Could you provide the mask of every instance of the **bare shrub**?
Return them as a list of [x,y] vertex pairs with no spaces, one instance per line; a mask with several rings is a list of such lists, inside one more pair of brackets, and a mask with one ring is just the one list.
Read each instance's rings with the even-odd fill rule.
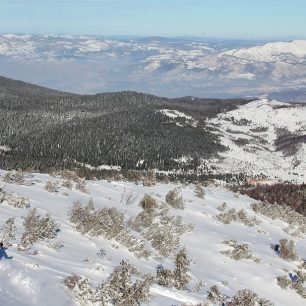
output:
[[200,184],[197,184],[195,187],[195,195],[200,198],[203,199],[204,199],[205,193],[204,189],[203,188]]
[[284,275],[285,276],[278,276],[277,278],[277,282],[279,286],[283,289],[287,289],[290,285],[292,283],[288,278],[288,277]]
[[151,170],[149,171],[148,171],[143,179],[143,185],[146,186],[150,186],[150,187],[156,184],[156,175],[155,171]]
[[[91,284],[87,278],[76,275],[69,276],[64,279],[65,284],[71,292],[77,301],[83,305],[88,305],[88,303],[96,305],[132,306],[136,306],[150,301],[150,296],[149,291],[153,281],[153,279],[150,275],[146,275],[140,278],[139,273],[135,267],[124,261],[122,261],[119,266],[116,267],[106,281],[96,288],[93,288]],[[133,280],[136,276],[138,280]]]
[[232,297],[230,301],[226,303],[226,306],[247,306],[245,305],[251,306],[255,306],[259,305],[264,306],[273,306],[273,304],[271,301],[260,298],[259,298],[257,294],[252,291],[248,289],[242,289],[244,290],[239,290],[237,294],[233,297]]
[[84,277],[75,274],[70,276],[69,276],[64,279],[64,283],[68,288],[71,292],[77,302],[81,303],[81,305],[89,305],[85,303],[93,303],[95,299],[94,293],[95,293],[88,278]]
[[288,241],[287,239],[281,239],[279,242],[279,248],[280,252],[279,254],[282,259],[289,261],[293,261],[298,259],[297,252],[296,252],[294,243],[292,240]]
[[210,302],[215,303],[222,303],[224,301],[224,297],[221,293],[217,285],[213,285],[212,287],[211,285],[209,292],[208,290],[208,294],[207,298]]
[[180,250],[176,256],[175,261],[176,267],[174,271],[174,278],[175,282],[174,284],[175,288],[179,289],[180,290],[185,289],[190,279],[190,277],[188,274],[190,264],[190,260],[188,260],[187,255],[187,250],[184,248]]
[[225,224],[229,224],[233,222],[238,222],[244,224],[245,226],[252,227],[256,225],[260,224],[260,222],[256,217],[252,217],[252,218],[248,216],[244,209],[240,209],[239,211],[234,210],[236,209],[232,209],[226,212],[221,212],[220,214],[216,215],[216,219]]
[[227,207],[227,205],[225,201],[224,203],[223,203],[218,207],[217,208],[219,211],[224,212]]
[[36,209],[32,209],[29,213],[25,218],[23,223],[25,230],[21,238],[21,240],[18,246],[18,250],[26,250],[30,249],[33,244],[39,240],[43,240],[55,238],[58,231],[58,225],[55,220],[51,218],[50,214],[46,214],[44,217],[38,214]]
[[80,191],[84,193],[88,194],[90,193],[86,186],[86,181],[84,179],[80,179],[76,184],[75,188]]
[[7,172],[4,177],[4,182],[12,184],[25,185],[29,186],[33,184],[32,180],[28,177],[30,175],[26,175],[22,170],[16,170],[18,171]]
[[228,240],[223,242],[223,243],[228,245],[232,248],[230,249],[225,251],[221,251],[221,254],[225,255],[237,261],[242,259],[246,259],[258,262],[260,261],[260,259],[252,255],[250,248],[248,244],[238,244],[236,240]]
[[165,287],[170,288],[174,287],[174,273],[172,270],[168,269],[164,269],[162,265],[159,265],[157,269],[156,279],[156,283],[161,286]]
[[183,247],[177,254],[175,258],[175,263],[176,267],[173,271],[169,269],[164,269],[162,265],[159,265],[157,269],[156,280],[157,284],[166,287],[170,288],[174,287],[179,290],[185,289],[190,279],[190,277],[188,274],[190,263],[187,257],[187,250]]
[[26,208],[30,207],[29,202],[30,201],[26,198],[18,195],[19,194],[14,193],[10,193],[2,191],[0,191],[0,203],[6,204],[11,206],[15,208]]
[[151,226],[154,220],[154,214],[152,213],[148,213],[144,211],[142,211],[133,219],[130,220],[128,224],[132,229],[138,231],[138,232],[142,232],[145,229]]
[[58,184],[59,183],[55,182],[48,181],[45,186],[45,190],[46,190],[51,193],[57,193],[58,191]]
[[166,196],[166,203],[170,205],[172,207],[176,209],[181,209],[182,211],[185,207],[185,202],[176,189],[169,191]]
[[14,218],[9,218],[2,227],[0,231],[1,238],[0,241],[4,244],[2,245],[7,246],[11,244],[11,241],[15,239],[16,226],[15,225]]
[[65,180],[64,182],[63,180],[62,187],[66,188],[70,190],[73,188],[73,183],[69,180]]
[[153,197],[149,195],[145,195],[143,199],[141,201],[139,205],[142,207],[145,212],[149,213],[153,213],[156,208],[158,208],[157,202],[156,201]]
[[158,251],[161,256],[167,256],[176,251],[180,243],[180,239],[181,235],[193,229],[192,225],[186,225],[183,221],[182,217],[165,215],[160,218],[159,222],[155,222],[148,228],[144,231],[144,236],[147,240],[151,242],[152,246]]
[[79,201],[74,203],[72,208],[69,213],[70,221],[75,224],[77,230],[83,234],[87,234],[94,237],[101,236],[109,240],[113,239],[133,253],[137,256],[141,256],[144,248],[144,244],[142,240],[137,240],[130,232],[130,231],[125,225],[123,213],[122,213],[115,208],[103,208],[99,210],[96,210],[92,201],[90,201],[84,208]]

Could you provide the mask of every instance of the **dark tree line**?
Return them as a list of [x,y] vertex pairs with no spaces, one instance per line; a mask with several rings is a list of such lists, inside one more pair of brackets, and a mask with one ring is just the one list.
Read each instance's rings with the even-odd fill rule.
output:
[[[239,105],[247,102],[243,100],[226,100],[187,98],[173,99],[162,98],[135,92],[127,92],[109,93],[94,95],[76,95],[59,92],[0,77],[0,146],[9,147],[9,151],[0,150],[0,168],[10,169],[23,168],[32,168],[38,170],[50,168],[72,168],[84,163],[95,167],[106,164],[119,166],[125,169],[137,169],[144,170],[152,168],[167,170],[182,168],[189,170],[196,170],[200,160],[216,156],[218,152],[225,150],[214,133],[205,126],[205,118],[214,116],[222,111],[233,109]],[[163,109],[177,110],[193,117],[197,124],[195,127],[183,118],[170,119],[159,111]],[[182,165],[174,160],[186,156],[191,158],[189,163]]]
[[259,185],[252,187],[242,187],[240,190],[241,193],[246,194],[254,199],[258,200],[272,204],[277,204],[286,206],[290,206],[295,211],[306,216],[306,184],[298,185],[286,183],[279,183],[271,186],[267,185]]

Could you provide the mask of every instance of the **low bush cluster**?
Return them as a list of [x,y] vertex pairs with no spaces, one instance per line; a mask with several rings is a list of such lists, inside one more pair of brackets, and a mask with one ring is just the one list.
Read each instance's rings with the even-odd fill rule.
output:
[[34,243],[41,240],[45,240],[55,238],[57,233],[59,230],[58,225],[52,217],[48,213],[44,216],[39,215],[36,209],[32,209],[29,213],[24,219],[23,223],[25,230],[21,238],[21,240],[18,246],[18,250],[23,250],[21,251],[29,250]]
[[225,251],[221,251],[221,254],[225,255],[237,261],[242,259],[246,259],[258,262],[260,261],[260,259],[252,255],[250,248],[248,244],[238,244],[236,240],[227,240],[223,242],[223,243],[230,246],[232,248],[230,249]]
[[287,261],[293,261],[298,259],[297,253],[296,251],[294,242],[292,240],[288,241],[287,239],[281,239],[279,242],[279,253],[280,257]]
[[238,222],[244,224],[245,226],[252,227],[261,223],[260,222],[256,217],[249,217],[243,208],[238,211],[234,210],[236,209],[231,209],[226,212],[224,212],[225,208],[226,208],[226,204],[221,205],[219,208],[222,212],[217,215],[216,214],[216,219],[225,224],[229,224],[233,222]]
[[157,284],[161,285],[161,286],[170,288],[173,287],[179,290],[185,289],[190,279],[190,277],[188,274],[190,264],[190,260],[188,260],[187,255],[187,250],[183,247],[177,254],[175,258],[175,270],[165,269],[160,265],[157,270],[156,279]]
[[174,189],[175,190],[170,190],[167,194],[165,199],[167,204],[168,204],[172,207],[176,209],[181,209],[182,211],[185,207],[185,202],[182,197],[179,193],[178,190]]
[[15,171],[7,172],[4,177],[4,182],[12,184],[25,185],[29,186],[33,184],[31,177],[25,173],[21,170],[17,170],[19,171]]
[[1,240],[4,246],[7,246],[11,244],[12,240],[16,239],[15,238],[16,227],[15,224],[15,219],[13,218],[9,218],[1,228],[0,230]]
[[30,207],[29,202],[29,201],[27,198],[20,196],[17,194],[13,192],[13,193],[6,192],[4,191],[0,191],[0,203],[6,204],[11,206],[15,208],[26,208]]
[[239,290],[237,294],[229,301],[224,305],[229,306],[247,306],[245,305],[252,306],[259,306],[257,305],[264,306],[272,306],[274,305],[271,301],[258,297],[258,295],[252,291],[248,289],[241,289],[243,290]]
[[193,227],[191,224],[187,225],[183,222],[183,218],[179,216],[173,216],[165,215],[160,217],[157,221],[152,223],[151,226],[145,229],[143,234],[146,239],[151,242],[152,246],[158,251],[161,256],[168,256],[177,250],[180,244],[180,236],[187,232],[192,231]]
[[105,305],[122,306],[137,306],[150,301],[150,288],[153,282],[153,277],[149,275],[141,276],[137,269],[126,261],[122,261],[119,266],[116,267],[108,278],[99,287],[93,288],[88,278],[77,275],[68,276],[64,280],[64,282],[76,300],[82,305],[105,306]]
[[87,234],[95,237],[100,236],[111,241],[113,239],[133,253],[138,257],[144,256],[144,243],[133,236],[128,228],[125,224],[123,214],[115,208],[109,208],[95,209],[93,202],[91,200],[85,207],[78,201],[74,203],[69,215],[70,221],[75,224],[76,230],[83,234]]

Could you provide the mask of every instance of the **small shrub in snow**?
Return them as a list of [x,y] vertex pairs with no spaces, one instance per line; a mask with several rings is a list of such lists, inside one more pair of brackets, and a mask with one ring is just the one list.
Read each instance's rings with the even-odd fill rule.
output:
[[204,288],[205,284],[202,280],[200,281],[196,284],[195,285],[193,289],[192,290],[193,293],[198,293]]
[[280,257],[284,259],[284,260],[291,261],[297,260],[298,258],[295,248],[294,242],[292,240],[288,241],[287,239],[281,239],[279,242],[279,248],[280,254],[279,252]]
[[183,221],[182,217],[165,215],[165,216],[160,217],[159,222],[155,222],[148,228],[144,232],[144,236],[147,240],[151,242],[152,246],[158,251],[161,256],[168,256],[172,253],[176,251],[179,246],[180,242],[180,238],[183,234],[192,230],[194,228],[190,225],[186,225]]
[[102,247],[97,254],[98,258],[102,259],[105,258],[106,254],[106,252]]
[[150,187],[156,184],[156,175],[155,171],[151,170],[153,171],[148,171],[143,179],[143,185],[146,186],[150,186]]
[[145,212],[146,211],[142,211],[133,219],[129,221],[129,226],[133,229],[139,232],[141,232],[145,229],[150,227],[152,224],[154,220],[154,214]]
[[144,245],[143,241],[137,239],[131,234],[129,229],[125,225],[123,212],[122,213],[115,208],[103,208],[99,210],[96,210],[91,199],[87,205],[83,207],[79,201],[75,202],[69,214],[70,221],[75,224],[77,230],[83,234],[87,234],[94,237],[101,236],[109,240],[113,239],[139,257],[142,253],[143,255]]
[[220,214],[216,215],[216,219],[225,224],[229,224],[233,222],[238,222],[243,224],[249,227],[252,227],[259,224],[261,222],[255,218],[257,217],[252,217],[252,218],[248,216],[244,209],[240,209],[239,211],[234,210],[236,209],[232,209],[226,212],[221,212]]
[[204,199],[205,193],[204,189],[203,188],[200,184],[197,184],[195,187],[195,195],[200,198],[203,199]]
[[139,205],[142,207],[145,212],[149,213],[153,213],[156,208],[158,207],[157,203],[155,199],[149,195],[145,195],[143,199],[141,201]]
[[73,183],[71,181],[67,180],[65,180],[64,182],[63,180],[62,187],[66,188],[70,190],[73,188]]
[[58,183],[53,182],[49,181],[48,181],[45,186],[45,190],[46,190],[51,193],[57,193],[58,191]]
[[25,230],[23,234],[19,245],[17,250],[29,250],[34,243],[40,240],[43,240],[55,238],[58,231],[58,225],[53,218],[52,219],[49,213],[44,216],[42,216],[37,213],[36,209],[32,209],[29,213],[25,218],[23,223]]
[[221,254],[225,255],[237,261],[243,259],[254,260],[252,261],[258,262],[261,260],[260,259],[252,255],[250,248],[248,244],[238,244],[237,241],[233,240],[228,240],[223,242],[223,243],[228,245],[232,248],[230,249],[225,251],[221,251]]
[[64,283],[68,288],[70,290],[76,301],[85,306],[85,305],[92,304],[94,301],[94,291],[88,278],[84,277],[75,274],[70,276],[69,276],[64,279]]
[[174,279],[175,283],[174,284],[175,288],[180,289],[178,290],[185,289],[190,279],[190,277],[188,274],[190,264],[190,260],[188,260],[187,255],[187,251],[184,247],[182,250],[180,250],[176,256],[175,261],[176,267],[174,271]]
[[187,284],[190,280],[190,276],[188,274],[190,263],[187,257],[187,251],[185,248],[180,250],[177,254],[175,258],[175,263],[176,267],[173,271],[169,269],[164,269],[161,264],[157,269],[156,280],[157,284],[161,285],[161,286],[170,288],[174,287],[179,290],[186,289]]
[[11,244],[11,241],[15,239],[16,226],[15,225],[14,218],[9,218],[2,227],[0,231],[1,235],[0,233],[1,240],[4,246],[7,246]]
[[169,191],[166,196],[166,203],[170,205],[172,207],[176,209],[181,209],[182,211],[185,207],[185,202],[182,197],[178,192],[176,189]]
[[62,251],[61,250],[64,246],[63,244],[57,241],[55,242],[50,242],[48,245],[49,248],[54,250],[58,252]]
[[84,180],[79,180],[76,184],[75,188],[80,191],[84,193],[88,194],[90,193],[86,186],[86,181]]
[[2,193],[0,190],[0,203],[3,203],[11,206],[15,208],[27,208],[30,206],[29,203],[28,199],[19,195],[15,193],[10,193],[2,191]]
[[224,212],[227,207],[227,205],[225,201],[224,203],[223,203],[218,207],[217,208],[219,211]]
[[233,297],[232,296],[231,300],[226,303],[226,306],[247,306],[245,305],[252,306],[259,306],[257,305],[264,306],[273,306],[273,304],[271,301],[260,298],[259,298],[257,294],[252,291],[248,289],[242,289],[244,290],[239,290],[237,294]]
[[[77,301],[83,305],[91,304],[97,306],[113,305],[114,306],[137,306],[149,302],[150,296],[149,292],[153,279],[151,276],[147,275],[140,278],[139,273],[135,267],[124,261],[122,261],[119,266],[116,267],[106,281],[97,288],[92,287],[88,279],[77,275],[73,275],[66,278],[64,282],[74,296]],[[137,280],[133,280],[136,276]]]
[[22,170],[18,170],[18,171],[7,172],[4,177],[4,182],[12,184],[25,185],[29,186],[33,184],[32,180],[28,177],[25,174]]
[[168,269],[164,269],[162,265],[160,265],[159,267],[158,265],[156,276],[156,283],[161,286],[165,287],[170,288],[174,287],[174,274],[172,270]]
[[277,282],[279,286],[283,289],[287,289],[291,284],[292,283],[286,275],[282,276],[278,276],[277,278]]
[[212,287],[211,285],[209,292],[208,290],[208,294],[207,298],[209,302],[216,303],[222,303],[224,301],[224,297],[221,293],[217,285],[213,285]]

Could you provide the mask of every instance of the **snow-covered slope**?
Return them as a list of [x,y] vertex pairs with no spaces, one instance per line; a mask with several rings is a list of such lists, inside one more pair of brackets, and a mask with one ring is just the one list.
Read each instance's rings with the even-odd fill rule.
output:
[[[254,101],[242,106],[235,110],[221,114],[208,122],[220,133],[221,143],[228,147],[228,151],[221,154],[223,160],[215,164],[219,172],[237,172],[252,173],[253,175],[262,174],[274,179],[289,180],[297,181],[301,183],[306,181],[306,107],[303,105],[290,104],[264,99]],[[281,142],[283,136],[283,145]]]
[[[37,208],[40,215],[49,211],[59,224],[60,230],[55,241],[36,243],[30,251],[17,251],[16,247],[23,230],[22,222],[29,209],[10,207],[6,202],[0,203],[0,224],[3,225],[8,218],[14,217],[17,228],[16,239],[6,252],[11,259],[0,258],[0,305],[12,306],[35,305],[76,305],[62,281],[65,277],[74,273],[90,277],[95,285],[100,284],[123,259],[136,266],[141,272],[155,275],[157,266],[161,264],[167,268],[173,268],[175,250],[168,257],[159,257],[151,247],[153,254],[147,259],[138,259],[114,241],[84,236],[76,231],[73,224],[68,220],[68,212],[74,200],[79,200],[85,205],[91,197],[97,208],[114,207],[123,212],[126,221],[140,212],[139,202],[146,193],[153,196],[160,206],[169,190],[179,187],[187,207],[183,210],[170,209],[169,214],[182,217],[185,223],[192,223],[194,227],[193,231],[182,236],[180,245],[186,247],[191,264],[190,269],[191,280],[187,290],[168,289],[155,284],[151,288],[151,302],[144,305],[158,306],[181,305],[185,302],[189,305],[197,305],[205,300],[210,286],[217,285],[224,295],[233,296],[239,289],[250,288],[260,296],[270,300],[278,306],[297,305],[305,305],[305,300],[291,290],[284,290],[277,285],[276,277],[293,271],[299,263],[298,261],[288,262],[278,257],[270,248],[270,244],[278,242],[282,238],[294,239],[299,257],[305,256],[306,252],[305,235],[301,234],[299,238],[288,235],[283,229],[288,225],[284,222],[257,215],[258,224],[250,228],[238,222],[226,225],[214,218],[221,212],[217,209],[222,203],[227,202],[227,209],[243,209],[252,218],[255,214],[249,207],[254,201],[248,197],[236,195],[222,188],[212,187],[205,188],[204,200],[194,195],[194,185],[182,186],[167,184],[161,184],[151,187],[122,182],[87,181],[88,195],[75,189],[59,188],[57,193],[50,193],[44,189],[48,180],[62,184],[62,179],[36,173],[30,179],[34,185],[26,186],[3,182],[5,192],[16,192],[20,195],[28,198],[31,208]],[[230,248],[221,242],[235,238],[240,243],[248,243],[255,257],[261,258],[259,263],[244,259],[237,261],[219,253]],[[203,281],[204,287],[197,292],[192,290],[199,281]],[[63,247],[57,251],[49,247],[57,241]],[[106,253],[103,258],[97,256],[102,247]],[[5,173],[1,171],[2,178]]]

